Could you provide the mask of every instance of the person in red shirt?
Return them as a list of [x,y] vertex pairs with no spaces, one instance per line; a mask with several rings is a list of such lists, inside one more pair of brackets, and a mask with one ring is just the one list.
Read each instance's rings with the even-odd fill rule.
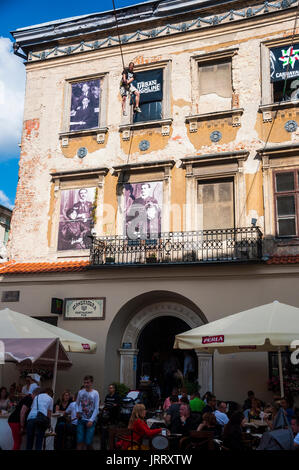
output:
[[[146,437],[151,438],[158,434],[161,434],[162,428],[155,429],[151,430],[145,422],[146,410],[145,406],[142,404],[138,404],[134,406],[129,422],[128,427],[132,432],[132,435],[133,446],[141,444],[143,438]],[[129,441],[121,440],[117,442],[117,447],[123,450],[127,450],[131,447],[132,443]]]

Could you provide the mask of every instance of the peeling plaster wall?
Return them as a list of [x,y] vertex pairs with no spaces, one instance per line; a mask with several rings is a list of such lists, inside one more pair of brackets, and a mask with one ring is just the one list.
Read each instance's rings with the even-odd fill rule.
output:
[[[105,167],[111,168],[115,165],[171,159],[176,160],[176,167],[172,174],[172,202],[182,207],[185,202],[185,178],[183,169],[178,167],[181,158],[193,155],[242,150],[248,150],[250,154],[244,165],[247,192],[246,207],[242,208],[248,225],[252,217],[256,217],[263,230],[263,214],[261,169],[256,150],[262,147],[268,135],[271,124],[263,123],[262,116],[258,111],[261,100],[260,43],[264,41],[293,33],[293,19],[279,20],[278,16],[263,22],[259,16],[255,24],[226,25],[213,29],[192,32],[171,37],[155,39],[142,44],[128,44],[124,49],[125,62],[134,61],[138,65],[159,63],[159,61],[170,61],[171,69],[169,86],[170,116],[173,120],[169,136],[162,136],[160,127],[135,130],[129,142],[123,141],[119,127],[121,123],[121,101],[119,93],[120,74],[122,67],[119,51],[115,49],[105,49],[75,56],[61,57],[42,62],[28,63],[27,68],[27,81],[19,181],[12,225],[12,234],[9,244],[10,258],[21,261],[56,260],[58,255],[49,249],[53,228],[52,220],[55,210],[55,193],[52,186],[50,173]],[[230,117],[209,119],[199,122],[197,133],[190,133],[189,126],[185,121],[186,116],[192,114],[192,97],[194,92],[191,80],[191,62],[196,56],[217,51],[224,51],[230,48],[239,48],[232,60],[233,98],[235,107],[244,108],[240,127],[233,127]],[[68,147],[62,147],[59,134],[62,130],[65,107],[65,84],[68,79],[90,76],[96,74],[107,74],[107,131],[104,143],[98,143],[95,135],[70,137]],[[284,128],[285,121],[297,118],[298,111],[280,111],[269,141],[278,144],[299,141],[299,133],[287,133]],[[104,201],[117,209],[115,178],[108,174],[104,184]],[[210,135],[213,130],[221,130],[222,140],[216,144],[211,142]],[[144,139],[149,141],[151,147],[145,152],[139,150],[139,142]],[[77,150],[81,147],[88,148],[88,155],[83,159],[77,158]],[[171,221],[172,226],[184,228],[181,222]],[[115,223],[108,220],[109,230],[114,230]],[[211,113],[217,104],[212,102]]]

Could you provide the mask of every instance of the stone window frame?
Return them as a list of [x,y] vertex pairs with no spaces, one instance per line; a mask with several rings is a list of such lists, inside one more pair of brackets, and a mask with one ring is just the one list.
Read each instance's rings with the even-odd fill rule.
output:
[[[299,209],[298,205],[299,199],[299,168],[292,168],[285,170],[278,169],[273,171],[273,190],[274,200],[275,214],[275,218],[276,238],[291,239],[299,238]],[[296,235],[278,235],[278,222],[280,218],[283,218],[283,216],[279,217],[278,215],[277,200],[280,197],[285,197],[288,196],[293,196],[295,203],[295,214],[294,214],[296,230]],[[293,173],[294,179],[294,189],[292,190],[281,191],[277,191],[276,186],[276,176],[284,173]]]
[[280,240],[284,243],[289,244],[293,242],[298,244],[298,237],[281,238],[277,236],[276,223],[275,193],[274,182],[274,177],[275,173],[286,171],[299,170],[299,144],[292,144],[273,147],[275,146],[265,149],[261,149],[257,151],[262,162],[263,182],[264,215],[264,233],[265,237],[274,238],[279,241]]
[[[230,116],[237,117],[236,125],[240,125],[239,120],[243,110],[238,107],[234,106],[234,100],[235,90],[233,72],[233,63],[235,56],[237,56],[239,48],[226,49],[227,50],[210,53],[205,53],[193,56],[190,58],[191,78],[191,87],[192,91],[191,102],[191,114],[185,118],[187,123],[197,120],[208,119],[216,114],[219,117],[225,117]],[[200,65],[209,64],[211,65],[220,60],[224,60],[231,61],[231,74],[232,96],[231,108],[227,110],[199,114],[197,107],[200,98],[198,70]]]
[[98,188],[97,207],[97,221],[94,228],[97,234],[103,233],[103,228],[102,224],[103,220],[104,194],[104,181],[109,169],[105,167],[75,171],[61,172],[51,173],[54,195],[54,204],[51,229],[49,254],[55,255],[59,258],[89,257],[90,253],[90,249],[74,250],[58,250],[58,239],[61,196],[61,191],[67,189],[78,189],[82,187],[89,188],[95,187]]
[[170,232],[170,214],[171,192],[171,170],[175,164],[175,160],[165,160],[153,163],[152,162],[132,164],[126,164],[112,167],[114,174],[118,176],[117,191],[117,212],[116,235],[124,236],[125,210],[125,204],[123,186],[127,183],[157,182],[162,180],[163,184],[163,205],[161,225],[161,232]]
[[199,230],[192,225],[197,219],[196,211],[198,194],[197,187],[198,183],[207,180],[218,180],[232,178],[234,185],[234,199],[235,227],[246,227],[246,210],[243,209],[246,207],[246,183],[244,173],[244,163],[247,159],[249,155],[249,151],[237,151],[233,152],[226,152],[181,158],[182,166],[186,171],[186,204],[185,219],[184,223],[186,231]]
[[[259,112],[263,113],[263,122],[271,122],[274,116],[273,111],[276,111],[280,109],[284,109],[296,107],[299,105],[299,100],[293,101],[287,101],[279,103],[274,103],[273,86],[270,80],[270,49],[275,47],[282,46],[290,44],[293,40],[292,36],[287,36],[261,42],[260,45],[261,80],[261,103],[259,107]],[[299,41],[299,37],[298,35],[294,37],[294,42]]]
[[[172,59],[169,59],[155,62],[149,64],[135,65],[134,70],[135,73],[162,68],[163,70],[163,88],[162,111],[162,119],[135,123],[133,123],[133,112],[131,108],[127,116],[122,116],[119,130],[122,134],[123,140],[128,140],[126,136],[129,131],[136,129],[142,129],[147,128],[162,127],[162,133],[163,131],[163,126],[165,135],[170,135],[169,127],[172,123],[173,119],[171,116],[172,109],[171,108],[171,85]],[[168,127],[167,134],[165,127]],[[129,101],[127,98],[127,108]]]
[[[107,133],[108,131],[107,123],[108,101],[108,80],[109,72],[103,72],[101,73],[91,74],[67,78],[65,80],[64,89],[63,112],[61,128],[61,132],[59,134],[59,139],[68,139],[72,137]],[[72,131],[71,132],[69,123],[70,121],[71,97],[72,91],[72,84],[95,79],[103,80],[102,86],[102,90],[100,107],[99,126],[95,128]]]

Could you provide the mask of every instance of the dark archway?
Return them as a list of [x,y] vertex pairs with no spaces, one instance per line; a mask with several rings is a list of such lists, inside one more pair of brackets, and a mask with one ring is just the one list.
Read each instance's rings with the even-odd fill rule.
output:
[[[179,318],[168,316],[163,316],[152,320],[145,326],[139,337],[137,346],[138,350],[136,377],[136,384],[138,385],[142,376],[149,376],[151,381],[157,382],[161,388],[162,396],[165,397],[169,395],[173,386],[180,384],[180,380],[173,378],[170,382],[169,378],[165,381],[165,369],[167,362],[171,357],[176,362],[179,371],[183,374],[184,370],[184,350],[173,349],[175,335],[182,333],[190,329],[190,326],[184,321]],[[197,357],[194,351],[187,351],[192,356],[194,365],[194,370],[198,371],[197,362]],[[197,373],[196,371],[193,380],[197,380]]]
[[[176,292],[157,290],[151,290],[136,296],[127,301],[118,311],[115,315],[111,323],[107,336],[105,347],[105,376],[104,381],[105,385],[115,381],[121,380],[131,387],[136,387],[136,369],[122,368],[122,357],[119,352],[125,342],[132,343],[132,349],[136,350],[139,337],[143,330],[156,316],[150,313],[140,326],[135,324],[134,320],[144,308],[162,302],[167,302],[174,303],[183,311],[188,311],[187,315],[173,312],[165,313],[161,312],[158,316],[165,316],[180,317],[183,321],[186,317],[187,330],[201,325],[207,323],[207,319],[203,313],[197,305],[189,299]],[[130,331],[129,337],[125,333]],[[132,326],[132,328],[128,330],[128,326]],[[127,361],[131,362],[129,356]]]

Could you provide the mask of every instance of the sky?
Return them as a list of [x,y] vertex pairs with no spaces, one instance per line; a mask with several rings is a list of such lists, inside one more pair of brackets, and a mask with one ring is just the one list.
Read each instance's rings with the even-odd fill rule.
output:
[[[12,54],[12,37],[10,32],[18,28],[69,17],[110,10],[113,8],[112,0],[102,0],[98,1],[92,0],[54,0],[46,3],[39,0],[0,0],[0,121],[0,204],[13,209],[18,179],[18,168],[23,114],[23,107],[25,87],[25,67],[22,59]],[[115,0],[116,8],[137,4],[143,2],[136,0]]]

